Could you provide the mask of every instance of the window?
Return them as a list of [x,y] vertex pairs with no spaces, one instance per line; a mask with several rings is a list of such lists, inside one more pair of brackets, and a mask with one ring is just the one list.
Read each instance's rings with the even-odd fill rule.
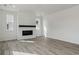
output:
[[9,31],[13,31],[13,26],[14,28],[13,24],[14,26],[14,16],[9,14],[6,15],[7,25],[7,30]]

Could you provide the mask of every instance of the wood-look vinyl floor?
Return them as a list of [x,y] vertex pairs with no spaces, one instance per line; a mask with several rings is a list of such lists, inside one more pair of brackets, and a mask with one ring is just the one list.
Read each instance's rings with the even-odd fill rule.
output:
[[18,40],[14,40],[10,41],[0,42],[0,54],[3,55],[79,55],[79,45],[74,44],[66,42],[64,42],[59,40],[47,38],[42,37],[38,37],[34,39],[28,39]]

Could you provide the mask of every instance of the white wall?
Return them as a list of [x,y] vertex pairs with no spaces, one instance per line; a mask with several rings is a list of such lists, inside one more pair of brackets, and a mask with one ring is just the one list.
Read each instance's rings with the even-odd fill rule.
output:
[[2,10],[0,10],[0,42],[3,38],[3,34],[2,23],[2,18],[3,20],[2,15]]
[[36,17],[36,21],[38,21],[38,24],[36,24],[37,36],[43,36],[43,17],[41,15]]
[[35,14],[34,13],[26,12],[18,12],[18,21],[20,25],[35,25],[36,24],[35,21]]
[[[59,12],[53,13],[55,14],[48,15],[44,21],[45,24],[44,25],[46,29],[45,35],[47,36],[45,37],[54,38],[52,39],[57,39],[65,41],[74,43],[79,44],[79,6],[74,6],[76,7],[70,8]],[[44,28],[44,30],[45,30],[45,29]]]
[[[9,40],[17,39],[16,38],[16,30],[17,32],[16,27],[17,29],[16,24],[17,26],[16,22],[17,18],[16,20],[17,16],[17,13],[13,11],[11,11],[0,9],[0,41]],[[7,29],[7,17],[5,16],[10,15],[14,16],[14,23],[12,27],[13,27],[13,30],[9,31],[11,30]],[[12,23],[9,23],[9,28],[11,24]]]

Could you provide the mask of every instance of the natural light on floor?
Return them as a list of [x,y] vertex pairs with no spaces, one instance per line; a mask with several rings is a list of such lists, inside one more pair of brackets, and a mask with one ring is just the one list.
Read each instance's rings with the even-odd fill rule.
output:
[[19,42],[25,42],[30,43],[34,43],[34,41],[28,41],[22,40]]
[[13,55],[38,55],[36,54],[28,53],[16,51],[13,51]]

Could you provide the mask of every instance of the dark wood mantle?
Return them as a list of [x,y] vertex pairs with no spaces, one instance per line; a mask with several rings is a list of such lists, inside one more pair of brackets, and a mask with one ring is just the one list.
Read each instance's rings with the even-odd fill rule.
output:
[[19,27],[36,27],[36,25],[19,25]]

